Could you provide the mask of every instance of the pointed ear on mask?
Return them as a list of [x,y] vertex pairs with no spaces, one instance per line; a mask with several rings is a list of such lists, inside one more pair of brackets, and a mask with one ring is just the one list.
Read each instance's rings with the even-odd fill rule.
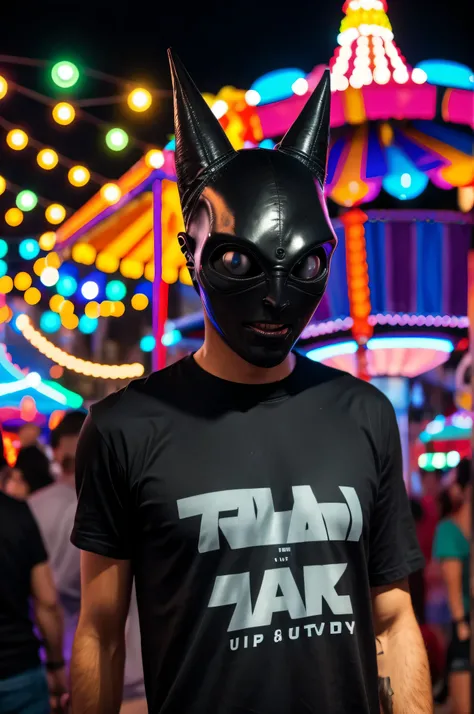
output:
[[296,158],[308,168],[323,187],[325,181],[329,139],[331,94],[330,87],[330,70],[326,69],[320,81],[300,113],[279,144],[277,150]]
[[169,48],[168,53],[173,89],[175,136],[175,166],[183,216],[186,224],[192,211],[194,199],[205,184],[210,171],[215,171],[221,164],[226,162],[236,154],[223,129],[202,96],[179,58]]

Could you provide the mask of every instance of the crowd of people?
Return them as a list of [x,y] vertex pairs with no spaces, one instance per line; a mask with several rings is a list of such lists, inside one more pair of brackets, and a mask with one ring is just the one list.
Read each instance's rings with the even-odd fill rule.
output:
[[[0,450],[0,587],[0,714],[61,714],[68,711],[68,673],[75,630],[79,620],[81,596],[80,551],[70,543],[77,503],[74,474],[76,447],[85,416],[82,411],[68,412],[62,421],[50,434],[49,443],[42,443],[40,429],[32,424],[25,425],[18,434],[20,446],[14,467],[10,468]],[[126,630],[126,660],[122,709],[120,714],[146,714],[146,708],[137,605],[133,592]]]

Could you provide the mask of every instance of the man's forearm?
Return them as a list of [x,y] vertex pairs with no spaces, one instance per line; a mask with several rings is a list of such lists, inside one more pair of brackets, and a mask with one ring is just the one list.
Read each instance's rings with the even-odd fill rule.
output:
[[414,617],[410,617],[403,623],[399,623],[386,633],[377,638],[377,655],[379,667],[379,693],[383,714],[433,714],[433,708],[432,689],[428,661],[424,644],[418,625]]
[[42,636],[47,654],[48,660],[54,662],[60,662],[63,658],[63,616],[61,608],[58,604],[50,605],[45,605],[38,603],[35,606],[35,619]]
[[118,714],[122,700],[125,657],[125,646],[124,641],[111,645],[104,645],[96,633],[85,631],[79,624],[74,642],[71,665],[71,690],[72,714]]

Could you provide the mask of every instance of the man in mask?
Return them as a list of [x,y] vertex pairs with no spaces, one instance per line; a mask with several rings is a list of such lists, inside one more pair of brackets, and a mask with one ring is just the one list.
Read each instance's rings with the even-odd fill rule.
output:
[[276,150],[235,151],[178,59],[170,55],[175,107],[176,171],[186,229],[179,240],[204,308],[205,340],[201,350],[168,368],[136,383],[93,407],[83,432],[77,458],[78,507],[72,540],[82,551],[82,608],[72,665],[73,714],[117,714],[123,666],[123,629],[133,575],[136,581],[149,714],[379,714],[377,651],[383,659],[380,688],[387,712],[425,714],[432,711],[426,655],[413,613],[406,579],[421,563],[402,476],[400,445],[394,412],[388,400],[370,385],[296,355],[291,349],[318,306],[325,289],[336,239],[329,220],[323,193],[329,128],[330,92],[328,72]]

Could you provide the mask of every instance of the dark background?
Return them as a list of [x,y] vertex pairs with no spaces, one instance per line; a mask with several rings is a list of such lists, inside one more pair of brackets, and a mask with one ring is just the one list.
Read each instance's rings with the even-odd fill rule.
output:
[[[334,50],[342,16],[342,0],[289,0],[285,3],[256,0],[247,3],[209,2],[98,0],[64,0],[57,2],[25,0],[17,3],[2,3],[1,53],[45,60],[71,59],[81,67],[88,67],[164,91],[155,101],[153,109],[141,115],[129,111],[125,102],[91,109],[95,117],[125,128],[134,137],[148,144],[163,146],[172,131],[170,82],[166,50],[171,45],[180,54],[201,90],[216,93],[225,84],[247,89],[260,75],[277,68],[297,67],[308,73],[316,64],[328,62]],[[414,65],[423,59],[441,58],[471,63],[472,29],[467,1],[457,0],[441,3],[407,0],[391,0],[388,10],[396,40],[409,64]],[[54,148],[75,162],[84,164],[107,179],[116,179],[143,155],[144,147],[131,144],[124,152],[114,153],[105,148],[104,139],[106,129],[80,120],[67,127],[60,127],[51,120],[50,108],[10,91],[0,103],[0,114],[32,135],[35,139]],[[72,210],[83,204],[99,187],[92,182],[81,190],[68,185],[66,169],[59,167],[48,173],[37,168],[34,149],[14,153],[4,143],[5,130],[0,129],[0,175],[23,188],[30,188],[50,202],[60,202]],[[9,64],[0,60],[0,73],[18,83],[58,99],[68,99],[68,92],[54,87],[49,78],[48,68],[34,68]],[[85,76],[78,87],[72,90],[70,99],[116,95],[127,90],[124,84],[112,84]],[[3,222],[0,233],[14,238],[50,229],[39,207],[28,215],[20,228],[10,228]],[[7,191],[0,199],[0,217],[14,202],[14,195]],[[443,201],[456,201],[455,192],[437,192]],[[431,202],[429,189],[424,195],[424,203]]]

